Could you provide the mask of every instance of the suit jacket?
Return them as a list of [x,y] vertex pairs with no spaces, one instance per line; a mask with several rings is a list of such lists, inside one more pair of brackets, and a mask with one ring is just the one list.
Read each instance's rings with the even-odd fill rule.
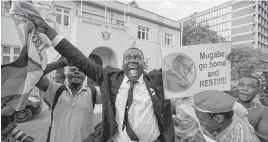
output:
[[[87,142],[105,142],[111,140],[114,136],[118,129],[118,126],[115,117],[115,103],[116,97],[119,87],[120,87],[124,77],[124,71],[110,66],[103,68],[93,62],[89,59],[80,51],[65,39],[64,39],[54,48],[71,63],[82,71],[85,75],[89,77],[93,80],[100,86],[102,95],[102,122],[96,129],[94,133],[90,134],[88,138],[84,140]],[[148,90],[153,103],[154,112],[159,124],[160,135],[158,139],[162,142],[174,142],[174,130],[172,117],[171,110],[171,105],[169,100],[164,100],[164,92],[163,88],[162,75],[159,70],[154,70],[148,73],[144,73],[144,81]]]

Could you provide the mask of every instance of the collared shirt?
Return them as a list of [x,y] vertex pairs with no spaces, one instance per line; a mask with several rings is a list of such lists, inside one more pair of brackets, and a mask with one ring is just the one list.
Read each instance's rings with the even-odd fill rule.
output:
[[[82,142],[89,134],[93,132],[93,114],[94,116],[93,110],[92,97],[90,88],[83,85],[80,89],[74,96],[67,84],[66,88],[60,96],[53,113],[53,121],[51,133],[50,142]],[[62,85],[52,81],[49,81],[49,86],[47,90],[43,95],[44,99],[46,99],[52,105],[57,89]],[[99,95],[98,89],[97,94]]]
[[[158,123],[156,117],[154,113],[153,104],[143,79],[143,74],[139,79],[137,84],[135,84],[133,92],[133,102],[130,108],[129,113],[129,117],[128,117],[131,127],[139,139],[139,142],[151,142],[156,140],[160,134]],[[118,131],[114,138],[114,142],[132,142],[127,133],[125,128],[123,132],[122,131],[122,126],[124,117],[125,109],[126,104],[128,96],[128,91],[130,87],[130,83],[128,82],[128,78],[129,77],[125,76],[123,81],[118,91],[118,92],[115,103],[116,111],[116,120],[118,124]]]
[[190,97],[190,98],[182,100],[183,99],[175,99],[174,103],[176,111],[176,115],[173,119],[175,122],[174,126],[175,132],[176,140],[189,139],[191,139],[195,141],[202,142],[206,141],[207,142],[215,142],[217,141],[213,140],[205,135],[203,133],[200,126],[199,121],[195,113],[194,106],[193,97]]
[[[176,136],[184,137],[188,137],[193,135],[199,129],[198,123],[199,121],[197,117],[196,116],[194,109],[193,98],[189,98],[187,99],[182,101],[181,99],[176,99],[174,103],[176,111],[176,116],[175,121],[179,121],[179,125],[175,125],[175,132]],[[254,130],[253,128],[249,123],[245,115],[247,114],[247,110],[240,104],[236,102],[233,108],[235,114],[234,118],[235,122],[239,123],[239,125],[234,127],[237,129],[232,129],[232,131],[237,130],[240,126],[240,133],[249,131],[251,132],[252,128],[254,133]],[[209,136],[209,137],[205,135],[204,136],[207,142],[214,141],[216,141],[212,139],[222,140],[221,141],[225,142],[229,141],[232,142],[236,142],[235,140],[230,138],[226,140],[224,139],[226,138],[224,132],[222,132],[219,136],[216,136],[219,138],[215,138],[210,135]],[[233,125],[228,127],[229,131],[232,127],[233,128],[235,124],[231,124]],[[247,126],[251,130],[246,130],[248,129],[244,127]],[[235,120],[240,120],[242,119],[244,121],[237,121]],[[245,139],[245,142],[253,142],[251,141],[246,141]],[[221,134],[222,134],[223,137],[221,137]],[[241,128],[243,125],[243,129]],[[208,134],[208,132],[205,133]]]
[[233,120],[232,122],[226,129],[216,136],[216,139],[220,142],[260,142],[256,135],[254,131],[254,129],[248,122],[241,118],[235,115],[233,116]]
[[[147,89],[143,79],[143,74],[139,79],[137,84],[134,86],[133,95],[133,102],[130,108],[129,113],[129,121],[131,126],[135,133],[138,137],[140,141],[138,142],[151,142],[156,140],[160,134],[158,123],[156,117],[154,113],[153,105]],[[123,122],[126,103],[127,102],[128,92],[130,85],[128,82],[128,78],[125,76],[123,81],[118,91],[115,104],[116,110],[116,120],[118,124],[118,131],[114,138],[112,139],[116,142],[131,142],[131,141],[126,131],[126,128],[122,133],[122,126]],[[56,46],[63,38],[62,36],[58,35],[52,40],[52,46]]]

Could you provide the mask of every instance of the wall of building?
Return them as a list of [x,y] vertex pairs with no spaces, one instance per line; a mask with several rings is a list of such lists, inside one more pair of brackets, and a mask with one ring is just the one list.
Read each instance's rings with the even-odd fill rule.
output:
[[240,9],[244,7],[247,7],[251,5],[254,5],[254,1],[239,1],[233,4],[232,5],[232,10],[234,11],[238,9]]
[[14,24],[13,20],[8,16],[2,15],[1,18],[1,45],[5,45],[16,46],[20,47],[21,43],[20,44],[19,36]]
[[[246,0],[234,1],[230,1],[203,11],[184,18],[179,22],[184,21],[184,23],[189,23],[190,20],[194,20],[202,25],[204,21],[209,20],[206,18],[210,18],[212,12],[212,18],[216,10],[216,16],[217,20],[221,16],[219,12],[222,8],[231,6],[231,24],[227,24],[229,29],[231,29],[231,39],[232,45],[237,46],[246,46],[256,48],[260,48],[263,52],[268,52],[268,1],[262,0],[254,0],[248,1]],[[218,32],[222,32],[217,29],[222,29],[217,26],[213,27],[210,23],[210,29]],[[266,67],[268,67],[268,63],[266,63]]]
[[247,25],[235,28],[232,28],[232,35],[235,35],[241,33],[241,31],[246,32],[252,32],[254,30],[255,26],[254,27],[251,23],[250,25]]
[[[128,28],[124,27],[121,27],[117,25],[109,24],[105,24],[105,22],[91,19],[87,18],[79,17],[75,20],[77,20],[77,30],[76,35],[74,40],[76,41],[76,46],[87,56],[95,49],[99,47],[104,47],[107,49],[111,49],[97,55],[101,55],[104,62],[106,61],[110,63],[110,58],[107,57],[111,57],[108,53],[112,53],[116,55],[116,60],[114,60],[113,66],[118,67],[121,63],[122,65],[121,61],[123,53],[128,46],[129,48],[128,41]],[[107,36],[105,40],[103,36]],[[100,53],[100,50],[99,52],[96,53]],[[107,34],[104,33],[107,32]]]
[[252,16],[248,16],[246,17],[245,17],[237,19],[232,20],[232,26],[234,27],[248,23],[252,23],[253,24],[254,17]]
[[[151,70],[155,68],[161,68],[161,52],[160,48],[176,48],[180,46],[180,27],[179,23],[145,10],[138,8],[125,5],[125,18],[123,12],[124,8],[124,4],[116,1],[107,1],[107,19],[104,18],[104,2],[98,1],[84,1],[82,15],[81,14],[81,2],[77,1],[53,1],[48,3],[54,4],[55,8],[65,9],[69,11],[69,20],[68,26],[59,25],[59,33],[82,51],[87,56],[91,53],[98,54],[102,59],[105,66],[110,65],[121,68],[122,64],[123,54],[126,49],[133,46],[134,41],[135,42],[134,46],[140,49],[144,52],[145,59],[148,66],[148,70]],[[138,26],[146,27],[150,29],[150,36],[149,40],[143,40],[138,38]],[[48,54],[50,61],[55,61],[60,55],[52,48],[48,50]],[[173,34],[173,45],[165,45],[165,33]],[[2,35],[2,41],[6,41],[7,44],[16,43],[14,44],[20,45],[17,38],[13,38],[14,41],[8,41],[10,38],[3,39]],[[10,27],[9,23],[13,21],[7,15],[7,20],[2,20],[8,23],[2,24],[2,27]],[[8,36],[17,35],[16,30],[13,28]]]

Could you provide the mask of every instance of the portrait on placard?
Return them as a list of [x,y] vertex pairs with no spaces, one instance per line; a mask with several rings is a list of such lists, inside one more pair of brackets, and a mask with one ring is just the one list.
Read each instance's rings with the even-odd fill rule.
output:
[[194,62],[190,57],[185,54],[181,53],[171,53],[164,57],[162,61],[163,63],[163,84],[165,89],[170,92],[176,93],[180,93],[185,91],[189,89],[193,84],[196,78],[196,67]]

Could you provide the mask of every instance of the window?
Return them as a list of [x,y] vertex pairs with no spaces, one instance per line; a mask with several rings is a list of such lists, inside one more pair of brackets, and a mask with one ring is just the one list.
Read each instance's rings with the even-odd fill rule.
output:
[[231,28],[231,22],[228,22],[228,27]]
[[226,29],[225,23],[223,24],[222,25],[222,29]]
[[18,59],[20,52],[20,48],[18,47],[2,46],[2,64],[7,64],[14,61]]
[[57,23],[65,26],[69,26],[69,25],[70,17],[69,19],[70,15],[70,10],[56,7],[56,19]]
[[168,33],[165,33],[165,44],[168,45],[173,45],[173,35]]
[[1,1],[2,6],[1,4],[2,8],[1,6],[2,9],[1,12],[3,13],[1,14],[8,15],[9,14],[9,10],[11,7],[10,3],[7,1]]
[[225,26],[225,28],[228,29],[229,27],[228,28],[228,23],[226,21]]
[[150,29],[145,27],[139,26],[138,27],[138,39],[149,40],[149,35],[150,35],[149,31]]
[[124,26],[124,21],[118,20],[116,20],[116,24],[121,25],[119,26]]

